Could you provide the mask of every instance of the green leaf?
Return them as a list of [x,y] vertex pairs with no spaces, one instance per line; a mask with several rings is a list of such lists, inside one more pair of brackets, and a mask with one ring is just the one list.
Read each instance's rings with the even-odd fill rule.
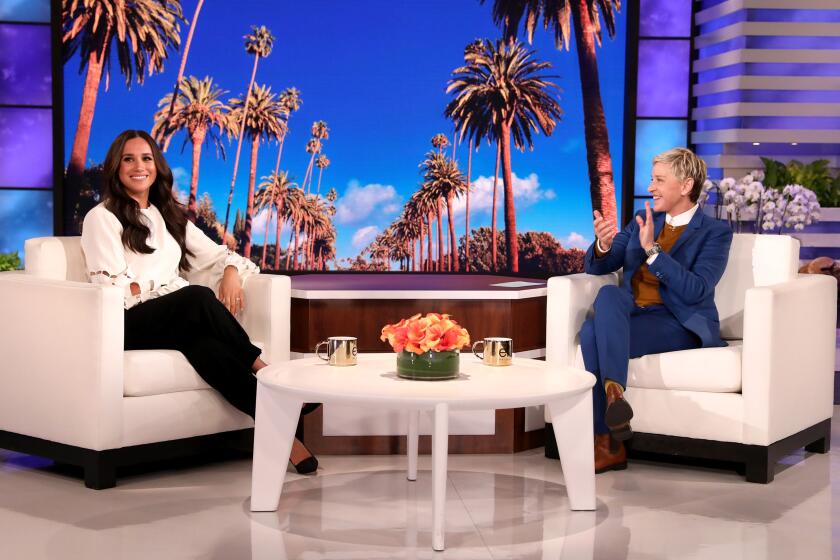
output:
[[0,253],[0,271],[11,271],[20,269],[21,265],[21,261],[17,252],[16,251],[11,253]]

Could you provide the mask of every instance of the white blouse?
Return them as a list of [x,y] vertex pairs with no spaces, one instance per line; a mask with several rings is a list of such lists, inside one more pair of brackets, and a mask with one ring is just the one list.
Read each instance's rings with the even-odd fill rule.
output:
[[[148,254],[137,253],[126,249],[121,241],[122,227],[117,217],[101,203],[84,216],[81,244],[91,282],[124,287],[125,309],[189,285],[188,281],[179,275],[179,264],[182,253],[179,245],[167,229],[163,217],[158,209],[150,204],[148,209],[141,209],[142,216],[151,231],[146,243],[155,251]],[[191,222],[187,222],[185,245],[195,255],[187,258],[193,270],[212,270],[212,277],[220,279],[225,268],[231,265],[236,267],[243,281],[249,275],[258,273],[259,269],[254,263],[230,250],[224,245],[216,244]],[[136,296],[131,293],[130,286],[133,282],[140,286],[140,294]]]

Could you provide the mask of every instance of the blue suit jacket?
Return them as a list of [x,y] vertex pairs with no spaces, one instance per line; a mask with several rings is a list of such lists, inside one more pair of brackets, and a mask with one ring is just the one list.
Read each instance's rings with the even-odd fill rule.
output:
[[[659,281],[659,291],[664,304],[684,327],[700,337],[703,347],[727,345],[720,339],[718,314],[714,300],[715,286],[724,273],[732,239],[732,232],[727,224],[706,216],[698,209],[685,229],[669,252],[659,254],[649,268]],[[587,251],[585,258],[585,271],[590,274],[600,275],[613,272],[623,267],[624,273],[622,286],[632,293],[631,279],[647,257],[639,242],[639,227],[634,217],[624,229],[616,235],[609,252],[601,258],[595,256],[593,243]],[[665,221],[665,212],[653,213],[655,227],[654,238],[658,238]],[[644,218],[644,210],[636,213]]]

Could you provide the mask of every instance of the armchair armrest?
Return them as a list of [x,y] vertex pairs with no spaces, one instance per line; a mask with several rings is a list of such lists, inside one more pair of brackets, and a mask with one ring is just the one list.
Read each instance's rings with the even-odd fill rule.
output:
[[618,274],[594,275],[582,273],[549,278],[547,286],[546,339],[546,360],[568,365],[574,365],[578,333],[591,309],[598,292],[605,285],[618,285]]
[[97,450],[119,447],[122,435],[123,363],[123,291],[115,287],[34,277],[28,274],[0,273],[0,360],[0,430],[36,437],[56,442]]
[[833,412],[833,390],[837,288],[835,279],[824,275],[801,275],[792,281],[746,290],[742,370],[742,391],[745,408],[744,443],[767,445],[831,417]]
[[252,275],[245,280],[244,287],[246,307],[242,314],[241,323],[251,339],[264,342],[263,359],[269,363],[290,360],[290,312],[291,282],[288,276],[265,274]]

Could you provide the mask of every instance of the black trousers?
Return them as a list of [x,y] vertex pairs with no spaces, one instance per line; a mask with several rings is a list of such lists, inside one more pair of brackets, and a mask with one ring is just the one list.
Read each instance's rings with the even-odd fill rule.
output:
[[250,342],[247,334],[234,317],[216,297],[212,290],[203,286],[188,286],[171,293],[143,303],[125,311],[124,350],[172,349],[180,351],[203,379],[235,407],[254,418],[255,412],[257,382],[251,367],[262,351]]

